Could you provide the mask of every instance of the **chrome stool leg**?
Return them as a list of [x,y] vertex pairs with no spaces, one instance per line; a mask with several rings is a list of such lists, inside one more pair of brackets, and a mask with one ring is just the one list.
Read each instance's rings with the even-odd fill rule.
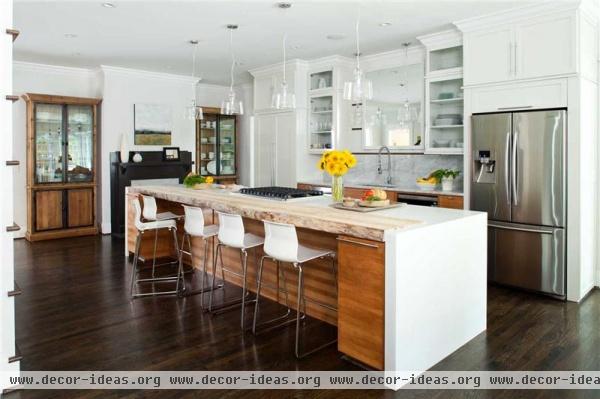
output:
[[[142,279],[137,277],[138,272],[137,267],[139,258],[139,254],[142,237],[145,231],[139,231],[136,240],[136,247],[132,270],[132,278],[130,292],[132,299],[151,296],[168,295],[174,294],[179,295],[180,291],[179,288],[180,282],[183,278],[182,267],[182,262],[180,261],[176,276],[163,277],[157,278],[155,277]],[[136,284],[141,283],[146,283],[167,282],[169,281],[175,281],[176,285],[175,290],[167,291],[162,291],[156,292],[153,288],[152,292],[146,293],[135,293],[134,290]],[[173,241],[176,254],[176,258],[181,258],[181,254],[179,248],[176,228],[169,228],[173,235]]]
[[[287,287],[287,283],[284,270],[280,266],[280,261],[274,259],[268,256],[263,256],[261,259],[258,271],[257,284],[257,289],[255,307],[253,318],[252,333],[257,336],[257,326],[269,325],[277,321],[288,318],[291,312],[291,309],[289,305],[289,299]],[[259,304],[260,292],[263,284],[262,281],[262,275],[265,259],[273,259],[276,263],[278,279],[279,278],[280,270],[284,283],[284,289],[281,290],[279,286],[273,288],[277,288],[277,298],[279,298],[280,291],[284,292],[287,312],[283,315],[257,324],[259,309]],[[259,334],[273,329],[279,327],[295,322],[295,319],[292,319],[269,327],[260,331]]]
[[[255,302],[257,298],[249,299],[250,293],[246,288],[247,286],[247,250],[240,250],[240,258],[242,265],[242,274],[226,269],[223,262],[222,255],[223,247],[226,245],[219,243],[215,254],[214,261],[213,279],[212,280],[208,311],[214,315],[232,310],[239,306],[242,308],[242,313],[244,313],[246,303]],[[215,289],[217,262],[217,257],[221,262],[221,271],[223,282],[223,292],[225,295],[225,271],[236,275],[242,278],[242,296],[243,297],[221,303],[218,307],[213,307],[213,293]],[[245,324],[243,321],[241,324]]]
[[137,237],[136,238],[135,249],[133,261],[130,290],[130,296],[133,296],[133,292],[135,283],[136,281],[137,265],[139,256],[139,252],[141,241],[141,239],[143,232],[139,232]]

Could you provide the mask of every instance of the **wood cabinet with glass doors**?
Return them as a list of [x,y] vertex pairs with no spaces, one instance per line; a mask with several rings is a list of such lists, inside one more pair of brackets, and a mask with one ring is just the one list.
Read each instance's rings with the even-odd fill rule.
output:
[[196,120],[196,173],[205,176],[212,176],[217,183],[226,184],[233,184],[237,183],[238,154],[237,119],[235,115],[223,115],[218,108],[203,107],[203,120]]
[[27,105],[27,212],[28,216],[26,238],[31,241],[86,235],[98,234],[96,210],[97,176],[96,146],[97,136],[97,118],[100,99],[71,97],[37,94],[26,94],[22,95]]

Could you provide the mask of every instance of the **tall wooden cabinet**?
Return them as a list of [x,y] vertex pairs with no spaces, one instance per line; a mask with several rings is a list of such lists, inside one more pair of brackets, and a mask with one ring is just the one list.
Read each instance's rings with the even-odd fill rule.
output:
[[27,200],[28,218],[26,238],[30,241],[85,235],[98,234],[96,214],[97,168],[96,154],[98,109],[101,99],[96,99],[34,94],[22,95],[27,104]]

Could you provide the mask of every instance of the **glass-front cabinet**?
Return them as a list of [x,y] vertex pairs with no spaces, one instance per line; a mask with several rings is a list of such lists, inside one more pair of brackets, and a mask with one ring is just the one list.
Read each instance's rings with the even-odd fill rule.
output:
[[28,223],[26,237],[31,241],[72,236],[94,234],[98,232],[96,220],[96,186],[95,169],[97,110],[101,100],[96,99],[34,94],[24,94],[27,105],[27,179]]
[[35,184],[58,183],[89,182],[93,181],[94,145],[93,107],[89,105],[63,105],[39,103],[34,106],[34,117],[35,125],[34,129],[35,145],[34,157],[35,163]]
[[428,114],[427,117],[428,135],[427,152],[434,153],[463,154],[464,141],[464,124],[463,117],[464,109],[463,82],[462,75],[451,75],[440,78],[429,79],[427,83]]
[[218,109],[208,108],[204,108],[204,119],[197,121],[196,146],[196,171],[203,176],[212,176],[221,183],[235,183],[237,179],[237,124],[235,115],[223,115],[218,113]]

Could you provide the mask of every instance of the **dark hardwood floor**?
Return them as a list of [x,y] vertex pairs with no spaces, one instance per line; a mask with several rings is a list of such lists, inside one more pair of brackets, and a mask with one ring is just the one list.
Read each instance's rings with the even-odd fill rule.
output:
[[[198,296],[181,299],[169,297],[129,300],[128,287],[130,269],[124,256],[123,242],[106,236],[58,240],[31,244],[24,240],[15,241],[16,279],[24,293],[16,299],[17,341],[24,357],[21,363],[22,370],[357,370],[353,365],[340,359],[340,355],[333,346],[299,361],[293,355],[293,328],[279,330],[256,337],[240,333],[238,311],[212,317],[200,311]],[[547,298],[497,287],[489,287],[488,330],[435,366],[433,370],[600,370],[600,292],[594,291],[583,304],[565,303]],[[600,391],[552,391],[532,390],[510,391],[346,391],[139,391],[66,391],[21,391],[8,394],[7,398],[245,398],[337,398],[599,398]],[[335,331],[331,328],[313,320],[306,328],[307,335],[321,340]],[[272,303],[270,311],[276,311]]]

